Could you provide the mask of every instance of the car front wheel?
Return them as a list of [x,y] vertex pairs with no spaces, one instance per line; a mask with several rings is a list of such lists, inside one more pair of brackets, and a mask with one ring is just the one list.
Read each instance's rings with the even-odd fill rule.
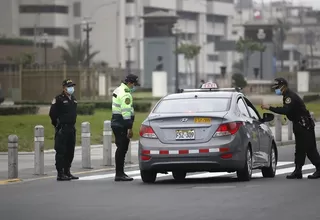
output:
[[144,183],[154,183],[156,180],[157,173],[153,171],[145,170],[140,170],[140,174],[141,178]]
[[250,181],[252,174],[252,163],[253,165],[252,159],[252,155],[250,147],[248,147],[246,151],[245,162],[245,163],[244,167],[240,170],[237,171],[237,176],[240,181]]
[[181,181],[185,180],[186,176],[186,172],[182,171],[174,171],[172,172],[173,178],[177,181]]
[[276,173],[277,163],[277,158],[276,154],[275,145],[273,144],[271,148],[270,154],[269,157],[270,158],[269,160],[270,162],[268,167],[264,167],[260,170],[262,171],[263,177],[267,178],[271,178],[275,177]]

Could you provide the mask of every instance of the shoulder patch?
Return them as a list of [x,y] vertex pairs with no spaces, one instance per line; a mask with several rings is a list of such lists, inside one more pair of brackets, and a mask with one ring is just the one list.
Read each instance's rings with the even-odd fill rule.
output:
[[290,104],[291,103],[291,99],[292,98],[288,97],[285,99],[285,104]]
[[126,104],[129,105],[131,103],[130,98],[126,98],[125,101]]
[[52,101],[52,104],[55,104],[56,103],[56,99],[55,97]]

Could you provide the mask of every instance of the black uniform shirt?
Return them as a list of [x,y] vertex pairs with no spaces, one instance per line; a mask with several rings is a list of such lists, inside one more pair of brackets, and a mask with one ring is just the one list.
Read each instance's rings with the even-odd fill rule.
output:
[[297,94],[293,92],[289,89],[288,89],[284,92],[283,97],[283,107],[270,107],[270,109],[269,110],[275,113],[279,114],[286,115],[289,120],[294,122],[298,122],[303,116],[309,116],[309,111],[307,110],[305,105],[302,99]]
[[66,94],[62,93],[61,93],[54,98],[52,102],[50,110],[49,115],[50,116],[52,125],[56,127],[59,120],[59,124],[70,124],[74,125],[76,123],[77,113],[77,102],[74,96],[72,96],[69,98]]

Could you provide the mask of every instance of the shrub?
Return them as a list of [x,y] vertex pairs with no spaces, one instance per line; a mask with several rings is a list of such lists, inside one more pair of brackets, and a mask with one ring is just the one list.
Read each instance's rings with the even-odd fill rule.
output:
[[303,101],[306,102],[310,102],[315,101],[320,99],[320,98],[319,94],[314,94],[310,95],[304,95],[303,97]]
[[38,113],[39,109],[39,107],[35,106],[8,106],[4,107],[0,107],[0,115],[16,115],[33,114],[33,115]]
[[77,110],[77,114],[80,115],[93,115],[95,111],[95,105],[93,104],[84,104],[80,103],[79,105],[78,103]]

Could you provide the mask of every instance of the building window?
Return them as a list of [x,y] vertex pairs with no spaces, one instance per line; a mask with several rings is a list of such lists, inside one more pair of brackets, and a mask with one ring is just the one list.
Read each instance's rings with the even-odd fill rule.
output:
[[54,5],[20,5],[19,9],[20,13],[55,13],[68,14],[68,6]]
[[76,39],[80,39],[81,37],[81,25],[79,24],[75,24],[74,27],[74,38]]
[[73,13],[74,17],[81,17],[81,2],[74,2],[73,7]]
[[239,33],[235,30],[233,31],[232,32],[233,35],[237,35]]
[[218,61],[219,60],[219,56],[217,55],[207,55],[207,60],[210,61]]
[[[50,36],[69,36],[69,29],[67,28],[53,28],[43,27],[39,27],[38,30],[41,30],[42,33],[46,33]],[[20,28],[20,35],[23,36],[34,36],[34,28]]]
[[134,3],[136,1],[134,0],[126,0],[126,3]]

